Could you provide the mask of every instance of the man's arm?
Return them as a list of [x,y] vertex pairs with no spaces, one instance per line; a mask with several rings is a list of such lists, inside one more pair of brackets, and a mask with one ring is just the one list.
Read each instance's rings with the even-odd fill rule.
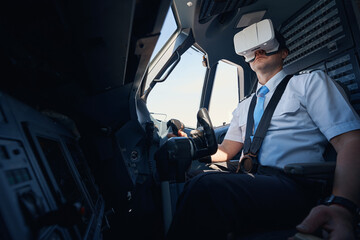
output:
[[337,161],[333,191],[333,195],[341,196],[347,198],[352,201],[358,205],[360,204],[360,138],[360,130],[356,130],[338,136],[333,138],[330,142],[334,147],[337,153]]
[[[359,206],[360,204],[360,130],[355,130],[339,135],[330,140],[337,153],[337,158],[334,182],[333,190],[332,194],[336,196],[340,196],[350,200]],[[328,206],[320,206],[313,208],[307,218],[297,227],[299,231],[306,233],[313,233],[317,228],[321,227],[329,233],[329,239],[354,239],[353,215],[348,210],[341,206],[336,204]]]
[[243,145],[243,143],[225,139],[218,147],[218,149],[216,153],[211,156],[211,160],[213,163],[218,162],[224,162],[230,160],[242,149]]

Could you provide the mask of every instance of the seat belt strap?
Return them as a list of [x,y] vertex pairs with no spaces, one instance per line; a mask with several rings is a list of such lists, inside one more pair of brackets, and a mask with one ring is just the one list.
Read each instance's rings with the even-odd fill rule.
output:
[[253,131],[254,125],[253,113],[256,103],[257,98],[256,93],[253,97],[250,104],[247,120],[247,124],[246,131],[244,146],[244,154],[248,154],[250,153],[256,156],[260,148],[267,131],[270,124],[271,119],[277,105],[282,96],[285,89],[289,81],[293,75],[286,75],[283,79],[278,85],[265,110],[257,128],[252,141],[251,140],[251,135]]

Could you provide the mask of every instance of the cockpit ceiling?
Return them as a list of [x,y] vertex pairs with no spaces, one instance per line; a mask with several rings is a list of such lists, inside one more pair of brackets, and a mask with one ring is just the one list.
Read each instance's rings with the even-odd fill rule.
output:
[[266,12],[263,18],[271,18],[276,28],[280,28],[278,27],[291,16],[293,15],[305,6],[314,0],[278,0],[274,1],[268,0],[257,0],[254,4],[241,8],[237,16],[236,15],[237,19],[240,19],[242,15],[246,14],[265,10]]
[[199,18],[199,22],[204,23],[211,19],[214,15],[224,14],[229,12],[236,11],[241,8],[245,7],[254,3],[257,0],[206,0],[202,0],[201,3]]
[[[194,19],[192,20],[194,24],[197,22],[204,24],[216,18],[220,21],[224,21],[224,19],[229,18],[239,21],[242,16],[245,15],[257,12],[261,12],[265,11],[266,15],[265,17],[271,17],[276,26],[280,24],[303,7],[314,0],[279,0],[275,1],[271,0],[193,0],[187,1],[175,0],[176,8],[179,14],[180,22],[189,22],[184,19],[189,17],[189,15],[185,13],[191,11],[192,6],[196,8]],[[236,25],[234,25],[235,29]]]
[[219,60],[224,59],[237,62],[242,59],[235,54],[233,44],[233,36],[239,31],[246,26],[262,19],[269,18],[273,21],[275,28],[280,28],[281,24],[301,9],[312,1],[310,0],[279,0],[275,1],[271,0],[261,0],[251,1],[233,0],[229,1],[213,0],[183,1],[175,0],[175,9],[177,10],[180,23],[189,23],[190,12],[194,13],[191,15],[192,21],[191,26],[185,26],[193,28],[192,29],[196,44],[209,55],[210,66]]

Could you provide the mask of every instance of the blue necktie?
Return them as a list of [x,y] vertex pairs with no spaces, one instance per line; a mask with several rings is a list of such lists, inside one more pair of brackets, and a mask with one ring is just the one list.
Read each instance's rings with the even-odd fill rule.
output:
[[255,106],[253,117],[254,117],[254,135],[259,123],[264,112],[264,106],[265,96],[269,91],[269,89],[265,86],[263,86],[259,89],[257,97],[257,102]]

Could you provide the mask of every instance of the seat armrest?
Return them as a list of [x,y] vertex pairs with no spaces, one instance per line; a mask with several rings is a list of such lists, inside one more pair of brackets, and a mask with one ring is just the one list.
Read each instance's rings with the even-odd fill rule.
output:
[[333,161],[331,162],[311,163],[303,163],[289,164],[284,167],[284,169],[285,173],[293,175],[297,175],[313,177],[324,177],[322,176],[328,177],[332,176],[335,170],[336,163],[337,162]]

